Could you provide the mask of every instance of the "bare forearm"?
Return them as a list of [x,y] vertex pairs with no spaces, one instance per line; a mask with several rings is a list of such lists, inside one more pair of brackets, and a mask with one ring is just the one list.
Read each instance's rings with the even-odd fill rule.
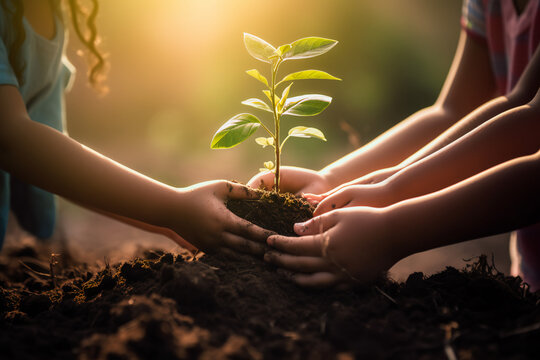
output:
[[84,146],[55,130],[25,118],[20,118],[10,122],[9,129],[9,136],[3,136],[0,151],[0,167],[22,180],[87,206],[164,227],[163,220],[164,204],[168,204],[174,196],[175,189],[153,180],[121,165]]
[[539,110],[531,105],[526,105],[508,111],[490,120],[461,138],[437,152],[395,174],[386,181],[395,202],[430,193],[442,189],[499,164],[514,158],[531,154],[537,151],[540,146],[540,140],[537,135],[540,131]]
[[512,108],[527,104],[533,99],[540,86],[540,47],[535,53],[529,64],[517,84],[509,95],[496,98],[484,104],[466,116],[435,139],[423,148],[400,164],[400,167],[405,167],[427,156],[449,144],[495,116],[504,112]]
[[538,208],[540,201],[540,151],[535,154],[513,159],[448,188],[435,193],[399,203],[387,208],[389,220],[388,224],[397,229],[404,235],[402,239],[396,239],[397,244],[402,250],[402,256],[437,247],[503,232],[522,227],[540,221],[540,212]]
[[440,106],[434,106],[421,110],[386,132],[365,146],[351,153],[326,167],[320,171],[330,180],[334,187],[338,185],[355,179],[379,169],[397,165],[450,126],[457,120],[455,115],[443,110]]
[[414,154],[402,162],[399,167],[403,168],[431,154],[458,139],[486,121],[499,114],[507,110],[522,104],[506,97],[499,97],[492,100],[480,107],[465,117],[449,128],[440,135]]
[[[330,182],[335,186],[355,179],[379,169],[396,166],[422,148],[449,128],[464,116],[494,97],[494,80],[489,66],[490,62],[486,46],[471,38],[462,30],[452,65],[435,105],[414,114],[367,145],[323,169],[321,173],[329,178]],[[469,81],[474,77],[475,82]]]

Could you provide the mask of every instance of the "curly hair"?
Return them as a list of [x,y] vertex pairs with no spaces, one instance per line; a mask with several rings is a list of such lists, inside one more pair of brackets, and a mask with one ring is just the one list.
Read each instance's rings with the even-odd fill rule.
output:
[[[98,90],[104,90],[101,83],[105,76],[106,64],[105,58],[102,52],[98,48],[99,39],[95,23],[99,8],[98,0],[90,0],[92,6],[89,12],[80,4],[79,0],[66,0],[68,9],[66,9],[70,16],[75,33],[86,49],[89,65],[88,78],[91,85]],[[23,24],[24,7],[21,0],[0,0],[0,3],[7,15],[9,24],[13,30],[13,37],[8,50],[8,56],[10,64],[13,69],[20,84],[22,85],[24,81],[22,75],[24,71],[26,64],[19,59],[20,55],[20,50],[24,42],[26,35]],[[61,0],[50,0],[56,15],[63,19]]]

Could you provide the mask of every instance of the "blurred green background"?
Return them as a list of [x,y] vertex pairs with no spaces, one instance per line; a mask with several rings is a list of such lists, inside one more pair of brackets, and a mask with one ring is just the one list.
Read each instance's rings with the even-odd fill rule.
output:
[[76,83],[67,97],[68,131],[73,138],[136,170],[172,185],[185,186],[204,180],[223,178],[246,182],[266,160],[273,160],[272,151],[255,145],[254,138],[263,135],[262,129],[251,139],[231,150],[211,150],[209,145],[214,132],[228,119],[237,113],[249,111],[266,116],[239,103],[250,97],[261,97],[261,84],[245,74],[245,70],[257,68],[264,74],[268,73],[267,65],[249,56],[243,45],[243,32],[252,33],[277,46],[309,35],[336,39],[340,42],[332,51],[317,58],[283,63],[280,74],[305,69],[321,69],[341,78],[342,82],[317,80],[297,81],[290,96],[308,92],[325,94],[335,98],[329,108],[316,117],[287,118],[282,122],[285,130],[297,125],[316,126],[329,138],[327,144],[313,139],[293,139],[286,145],[283,164],[318,169],[365,143],[410,114],[434,102],[451,63],[459,32],[460,1],[396,0],[363,1],[349,0],[272,1],[252,0],[162,0],[154,2],[133,0],[128,1],[102,1],[97,25],[111,65],[107,83],[111,92],[101,97],[87,85],[85,60],[76,54],[81,46],[72,34],[67,54],[78,70]]
[[[246,182],[273,155],[269,149],[261,149],[253,139],[264,134],[261,129],[249,140],[230,150],[211,150],[209,146],[213,133],[234,114],[253,110],[239,103],[249,97],[262,97],[260,84],[244,72],[254,67],[267,74],[266,64],[250,57],[243,45],[243,32],[252,33],[277,46],[309,35],[339,39],[339,44],[328,53],[316,58],[283,63],[281,74],[304,69],[321,69],[341,78],[342,82],[314,80],[295,83],[292,96],[307,92],[321,93],[334,97],[333,102],[320,116],[284,119],[285,130],[297,125],[315,126],[323,130],[329,141],[325,143],[314,139],[294,139],[287,144],[283,160],[285,164],[319,169],[367,142],[405,117],[435,101],[451,63],[458,39],[461,1],[401,0],[362,1],[356,0],[275,0],[165,0],[155,1],[131,0],[127,1],[102,1],[98,26],[111,64],[108,82],[110,93],[101,97],[87,85],[85,60],[76,54],[81,47],[73,35],[68,51],[69,57],[79,70],[75,86],[67,97],[68,129],[72,137],[133,169],[175,186],[187,186],[200,181],[221,178]],[[162,237],[141,232],[62,201],[59,234],[69,239],[72,249],[94,259],[108,258],[113,262],[128,258],[137,252],[138,246],[160,247],[175,252],[174,243]],[[503,235],[429,251],[406,258],[392,268],[389,274],[397,279],[404,279],[413,271],[435,272],[448,265],[463,267],[462,259],[485,253],[495,253],[498,268],[505,272],[509,269],[507,236]]]

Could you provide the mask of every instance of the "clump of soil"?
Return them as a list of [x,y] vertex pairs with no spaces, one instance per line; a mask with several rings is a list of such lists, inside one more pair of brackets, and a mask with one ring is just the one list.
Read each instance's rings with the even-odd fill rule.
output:
[[340,292],[304,290],[291,283],[272,267],[250,256],[238,255],[226,257],[222,254],[199,256],[147,251],[138,258],[125,263],[98,267],[77,263],[56,265],[54,280],[50,275],[48,254],[27,248],[22,251],[5,250],[0,255],[0,358],[17,359],[393,359],[540,359],[540,293],[530,293],[520,279],[506,276],[495,269],[484,256],[460,270],[452,268],[428,277],[420,273],[411,274],[405,283],[397,283],[382,277],[377,283]]
[[295,235],[293,228],[294,223],[306,221],[313,217],[314,207],[303,198],[290,193],[277,193],[272,191],[260,190],[256,190],[260,195],[259,199],[240,200],[234,199],[227,201],[227,208],[237,215],[263,228],[274,231],[282,235],[293,236]]

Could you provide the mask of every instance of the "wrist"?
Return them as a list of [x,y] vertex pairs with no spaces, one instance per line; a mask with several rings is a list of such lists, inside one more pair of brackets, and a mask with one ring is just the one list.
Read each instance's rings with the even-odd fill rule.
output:
[[380,188],[381,197],[381,201],[383,204],[383,206],[389,206],[397,203],[405,199],[400,196],[401,192],[399,191],[400,183],[398,178],[394,177],[390,177],[383,181],[374,185]]
[[160,226],[177,232],[180,223],[184,220],[186,216],[185,212],[189,207],[188,200],[187,202],[188,190],[185,188],[171,188],[171,192],[164,202],[161,208],[160,217]]
[[413,212],[404,203],[400,203],[387,207],[383,209],[385,225],[388,230],[389,246],[392,252],[396,257],[396,262],[415,253],[427,250],[424,246],[423,238],[423,232],[422,223],[419,216]]
[[335,169],[328,167],[319,170],[318,172],[319,176],[325,181],[328,186],[327,192],[328,191],[340,185],[343,183],[337,173]]
[[382,247],[382,251],[389,260],[388,268],[389,268],[402,259],[414,253],[411,242],[411,236],[400,228],[400,218],[394,207],[378,208],[376,210],[379,214],[381,238],[383,240],[380,245]]
[[[431,195],[424,196],[405,200],[384,209],[387,211],[387,221],[388,227],[399,234],[394,245],[400,256],[405,257],[416,253],[451,244],[456,237],[455,229],[448,221],[449,218],[447,213],[436,204],[440,203]],[[447,229],[445,232],[441,229]]]

